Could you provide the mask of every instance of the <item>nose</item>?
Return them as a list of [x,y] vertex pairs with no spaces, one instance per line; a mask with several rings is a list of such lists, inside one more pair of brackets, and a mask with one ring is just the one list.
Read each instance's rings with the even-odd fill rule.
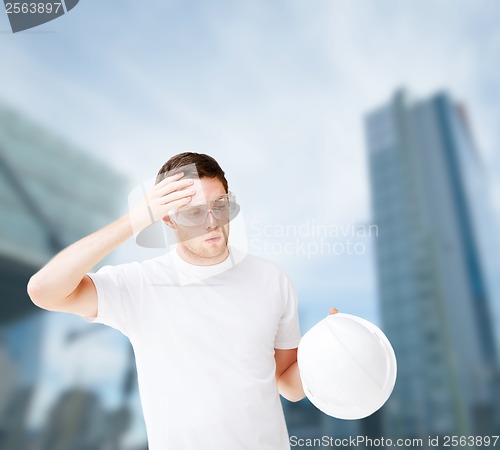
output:
[[209,229],[216,228],[218,227],[218,223],[216,219],[213,214],[212,210],[209,210],[207,216],[206,220],[205,218],[205,224],[208,226],[205,228]]

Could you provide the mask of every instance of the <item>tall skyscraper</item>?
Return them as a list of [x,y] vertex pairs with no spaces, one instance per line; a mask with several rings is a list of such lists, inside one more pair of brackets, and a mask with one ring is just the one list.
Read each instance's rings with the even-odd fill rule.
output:
[[464,108],[454,103],[445,92],[423,101],[411,101],[402,90],[391,101],[368,115],[365,122],[371,181],[373,219],[380,229],[376,245],[376,257],[379,293],[384,330],[394,346],[398,360],[398,378],[395,389],[385,409],[384,427],[388,436],[423,437],[430,435],[478,435],[493,431],[498,425],[498,400],[495,393],[498,362],[490,307],[479,248],[474,203],[478,192],[472,184],[483,176],[480,162]]

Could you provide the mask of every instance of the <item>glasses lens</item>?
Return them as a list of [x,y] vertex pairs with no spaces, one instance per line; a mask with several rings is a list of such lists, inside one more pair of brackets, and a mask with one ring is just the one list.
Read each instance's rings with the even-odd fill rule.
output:
[[222,221],[228,221],[229,219],[230,203],[229,198],[225,197],[217,200],[213,204],[211,209],[214,216],[217,220]]
[[228,195],[224,195],[211,202],[185,207],[178,211],[175,215],[175,220],[180,224],[186,226],[199,226],[204,224],[210,211],[211,211],[215,219],[219,222],[225,224],[230,220],[230,212],[233,207],[233,205]]
[[188,226],[199,225],[203,223],[205,219],[208,212],[208,208],[203,205],[196,206],[185,208],[179,211],[176,216],[179,224]]

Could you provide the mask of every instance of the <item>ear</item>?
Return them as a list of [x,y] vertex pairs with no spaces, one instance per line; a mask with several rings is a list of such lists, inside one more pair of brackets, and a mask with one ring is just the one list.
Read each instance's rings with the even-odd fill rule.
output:
[[161,220],[170,228],[175,230],[177,228],[177,224],[171,220],[170,215],[169,217],[168,215]]

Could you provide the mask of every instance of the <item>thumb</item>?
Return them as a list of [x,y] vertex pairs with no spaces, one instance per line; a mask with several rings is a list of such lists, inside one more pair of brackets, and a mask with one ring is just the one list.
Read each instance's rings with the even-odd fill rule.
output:
[[330,309],[328,315],[330,315],[335,314],[339,312],[337,309],[338,308],[333,307],[331,308]]

